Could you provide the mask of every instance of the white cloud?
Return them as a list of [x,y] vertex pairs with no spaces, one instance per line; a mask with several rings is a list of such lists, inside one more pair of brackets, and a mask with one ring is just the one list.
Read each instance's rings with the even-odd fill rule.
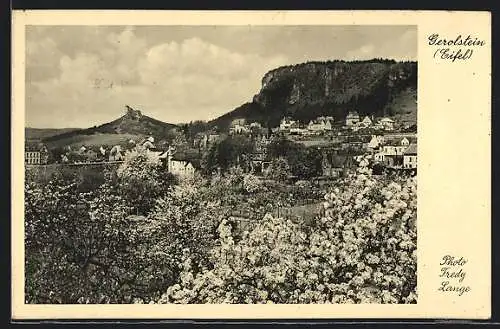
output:
[[[375,57],[402,59],[416,57],[416,29],[405,27],[388,27],[384,30],[360,27],[353,33],[352,28],[318,27],[300,28],[286,27],[265,27],[254,29],[243,27],[150,27],[85,26],[65,27],[54,26],[50,27],[30,27],[27,31],[27,115],[27,125],[42,127],[85,127],[113,120],[122,114],[124,104],[139,107],[148,115],[167,122],[179,122],[200,119],[209,119],[225,113],[250,100],[259,90],[262,77],[268,71],[283,65],[299,63],[307,60],[347,58],[345,59],[369,59]],[[329,36],[335,36],[334,42],[327,41]]]
[[179,43],[174,42],[158,44],[148,48],[144,47],[145,42],[134,35],[133,30],[127,29],[118,34],[113,34],[108,37],[109,46],[98,53],[80,53],[73,57],[65,55],[61,57],[58,66],[60,73],[58,77],[35,83],[31,98],[28,102],[31,106],[43,109],[40,113],[32,115],[32,121],[46,121],[40,125],[50,126],[51,118],[46,117],[46,107],[52,112],[59,111],[63,112],[57,120],[64,120],[67,126],[84,125],[91,126],[120,116],[124,103],[141,107],[145,113],[168,122],[179,122],[200,119],[210,119],[227,112],[247,101],[259,90],[261,77],[269,70],[286,63],[286,57],[276,56],[267,58],[254,54],[242,54],[205,42],[198,38],[191,38]]

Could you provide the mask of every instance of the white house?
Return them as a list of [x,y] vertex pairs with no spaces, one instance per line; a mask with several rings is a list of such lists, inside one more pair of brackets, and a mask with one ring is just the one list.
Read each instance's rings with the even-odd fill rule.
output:
[[305,135],[308,131],[304,126],[298,123],[294,123],[294,124],[290,126],[290,134],[299,135]]
[[230,127],[230,133],[248,133],[250,130],[247,125],[236,124]]
[[379,123],[384,129],[389,130],[393,130],[395,121],[387,117],[385,117],[379,120]]
[[403,168],[412,169],[417,168],[417,146],[416,144],[412,144],[404,151],[403,158]]
[[386,156],[402,156],[410,144],[408,139],[405,136],[403,139],[398,142],[394,141],[391,141],[381,147],[382,151],[382,153]]
[[48,160],[49,153],[47,148],[44,144],[40,143],[32,142],[28,142],[25,146],[25,163],[28,164],[45,164],[49,161]]
[[168,150],[160,155],[159,156],[160,159],[167,159],[167,171],[182,178],[191,177],[193,176],[196,170],[192,162],[186,159],[184,159],[180,156],[175,154],[175,149],[169,146]]
[[297,122],[289,117],[285,117],[281,120],[279,128],[281,130],[290,130],[291,126],[295,123]]
[[168,171],[175,175],[177,175],[183,177],[189,177],[194,175],[195,171],[195,169],[191,162],[190,162],[186,160],[180,160],[173,158],[171,158],[168,162]]
[[378,152],[374,154],[374,160],[377,162],[384,162],[384,153],[382,152]]
[[148,137],[142,144],[143,147],[148,150],[153,149],[155,149],[154,142],[154,138],[152,137]]
[[347,127],[351,127],[355,125],[360,121],[360,117],[359,114],[355,111],[351,112],[349,112],[346,118],[346,125]]
[[250,128],[260,128],[258,129],[262,128],[262,126],[259,122],[254,122],[250,123]]
[[378,148],[380,146],[381,142],[381,136],[372,135],[371,139],[367,145],[368,148],[374,150]]
[[109,154],[109,161],[119,161],[123,160],[124,156],[123,156],[121,147],[120,145],[116,145],[112,147]]
[[367,128],[372,126],[373,124],[373,122],[369,116],[366,116],[358,125],[362,128]]
[[325,120],[320,117],[321,118],[319,118],[315,120],[311,120],[308,125],[308,130],[315,132],[330,131],[332,130],[332,126],[330,122],[330,121]]

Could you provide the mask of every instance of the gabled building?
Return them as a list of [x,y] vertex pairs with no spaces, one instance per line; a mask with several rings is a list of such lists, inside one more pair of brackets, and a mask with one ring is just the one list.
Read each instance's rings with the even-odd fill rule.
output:
[[174,148],[169,147],[167,151],[163,152],[159,155],[160,160],[165,163],[167,171],[173,174],[182,178],[191,177],[193,176],[199,166],[198,160],[188,154],[176,152]]
[[417,168],[417,145],[415,144],[410,144],[403,154],[403,168],[408,169],[413,169]]
[[176,175],[183,177],[188,177],[193,176],[195,172],[195,168],[193,164],[188,160],[177,158],[172,157],[168,163],[168,171],[173,174]]
[[121,147],[120,145],[116,145],[112,147],[109,153],[109,161],[122,161],[124,158],[123,152]]
[[385,165],[389,167],[399,167],[399,168],[403,167],[403,157],[404,153],[408,148],[410,144],[409,140],[405,137],[401,139],[391,139],[386,141],[380,148],[379,154],[375,158],[377,159],[382,158]]
[[304,135],[308,133],[308,130],[305,125],[301,124],[296,122],[297,123],[292,124],[292,125],[290,128],[290,134],[295,135]]
[[232,134],[236,134],[249,133],[250,131],[249,127],[244,125],[242,125],[236,124],[238,125],[231,126],[229,130],[230,133]]
[[356,111],[352,111],[351,113],[350,111],[346,117],[345,125],[348,127],[352,127],[356,125],[357,125],[360,120],[360,116],[359,115]]
[[370,140],[367,145],[367,148],[370,150],[375,150],[379,148],[383,141],[383,137],[379,135],[372,135],[371,139]]
[[141,145],[144,149],[152,151],[156,150],[156,146],[154,144],[155,140],[154,137],[151,136],[147,138],[141,143]]
[[392,130],[394,130],[394,125],[395,121],[390,118],[386,117],[379,119],[379,124],[383,129],[391,131]]
[[46,145],[38,141],[28,141],[25,145],[25,163],[27,164],[34,165],[47,164],[49,155],[48,149],[47,149]]
[[308,130],[314,132],[319,132],[330,131],[332,130],[332,126],[331,122],[327,120],[323,117],[319,117],[315,120],[311,120],[308,125]]
[[384,155],[389,156],[395,155],[398,156],[402,156],[404,152],[409,145],[409,141],[406,137],[400,140],[390,140],[386,142],[385,142],[383,146],[381,146],[381,150]]
[[230,127],[229,128],[229,133],[231,134],[235,134],[248,133],[250,130],[249,125],[246,124],[246,119],[242,118],[237,118],[239,119],[234,119],[231,123]]
[[353,165],[353,158],[347,155],[339,154],[336,152],[331,152],[325,151],[327,152],[323,152],[322,167],[322,172],[323,176],[333,177],[337,177],[341,176],[347,172]]
[[373,125],[373,121],[372,120],[369,116],[365,116],[363,120],[359,122],[358,126],[359,125],[362,128],[367,128],[372,126]]
[[284,117],[281,121],[280,123],[279,130],[284,131],[289,131],[292,125],[296,123],[296,121],[289,117]]

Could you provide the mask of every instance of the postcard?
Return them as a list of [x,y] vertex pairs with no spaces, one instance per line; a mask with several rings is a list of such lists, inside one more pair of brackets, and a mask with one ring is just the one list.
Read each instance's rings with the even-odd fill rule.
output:
[[391,318],[488,319],[491,314],[491,168],[490,164],[491,78],[491,16],[489,12],[411,11],[61,11],[13,11],[12,102],[12,319],[360,319]]

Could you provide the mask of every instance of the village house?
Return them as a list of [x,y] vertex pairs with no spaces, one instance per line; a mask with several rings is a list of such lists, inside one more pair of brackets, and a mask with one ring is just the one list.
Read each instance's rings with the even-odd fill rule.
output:
[[182,178],[192,177],[196,171],[196,167],[200,167],[196,160],[192,159],[186,154],[180,152],[176,152],[173,147],[169,147],[167,151],[163,152],[159,155],[160,160],[165,164],[167,171],[173,174]]
[[390,140],[383,145],[382,147],[382,151],[384,155],[393,155],[402,156],[404,151],[410,145],[409,140],[405,137],[399,141],[395,140]]
[[379,148],[379,147],[383,142],[383,136],[379,135],[372,135],[371,139],[370,140],[367,145],[367,149],[373,151]]
[[47,147],[43,143],[36,141],[28,141],[25,146],[25,163],[30,165],[37,164],[35,165],[43,164],[47,164],[48,160],[49,154]]
[[338,152],[334,151],[324,151],[322,161],[322,175],[328,177],[339,177],[346,173],[353,165],[353,158],[349,156],[345,155],[338,154]]
[[220,138],[220,135],[215,133],[198,133],[195,137],[193,142],[193,146],[196,147],[203,148],[207,148],[214,143]]
[[249,124],[250,129],[256,128],[257,129],[263,128],[262,127],[262,125],[258,122],[253,122]]
[[109,153],[109,161],[122,161],[124,158],[122,149],[120,145],[116,145],[112,147]]
[[289,117],[284,117],[281,121],[280,123],[279,130],[284,131],[289,131],[291,127],[296,121]]
[[[386,166],[393,167],[403,166],[403,155],[405,150],[409,147],[410,143],[408,139],[405,137],[399,141],[395,140],[390,140],[386,142],[382,147],[381,145],[381,150],[383,161]],[[380,156],[376,157],[380,159]]]
[[358,127],[363,128],[368,128],[372,126],[373,125],[373,121],[369,116],[365,116],[363,120],[358,123]]
[[293,124],[292,125],[290,129],[290,134],[293,135],[305,135],[310,131],[305,127],[306,126],[297,122]]
[[390,118],[386,117],[379,119],[379,125],[384,129],[389,131],[394,130],[394,125],[395,121]]
[[412,144],[404,151],[403,158],[403,168],[408,169],[413,169],[417,168],[417,146],[416,144]]
[[320,117],[315,120],[311,120],[308,125],[308,130],[312,132],[318,132],[331,131],[332,127],[331,122],[327,120],[323,117]]
[[176,157],[172,157],[168,162],[168,171],[173,174],[184,178],[185,177],[190,177],[194,175],[195,171],[195,169],[193,165],[190,161],[183,159],[178,158]]
[[376,162],[383,163],[384,161],[384,153],[382,152],[378,152],[374,154],[374,161]]
[[229,133],[232,134],[236,134],[247,133],[250,131],[249,127],[246,123],[246,121],[244,118],[240,118],[238,119],[234,119],[231,123],[229,130]]
[[156,150],[156,148],[154,144],[154,137],[151,136],[147,138],[142,142],[142,147],[147,150],[154,151]]
[[358,113],[355,111],[351,111],[353,112],[349,112],[346,118],[345,125],[348,127],[352,127],[356,125],[360,121],[360,117]]

